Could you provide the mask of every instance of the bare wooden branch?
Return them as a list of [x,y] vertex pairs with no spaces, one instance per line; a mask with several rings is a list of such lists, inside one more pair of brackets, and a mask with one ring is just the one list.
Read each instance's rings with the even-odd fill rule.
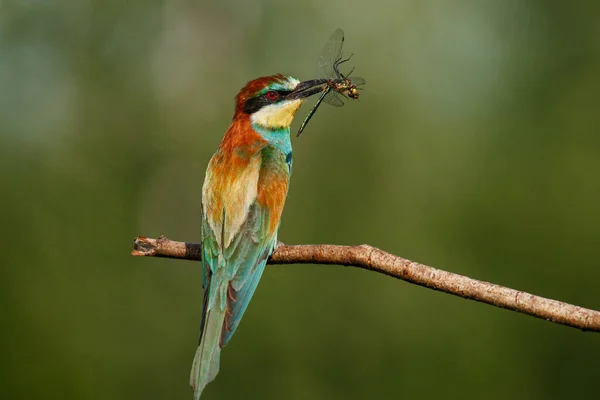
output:
[[[412,283],[454,295],[522,313],[553,322],[587,331],[600,332],[600,312],[558,301],[537,296],[524,292],[441,270],[411,261],[385,252],[369,245],[353,246],[329,245],[287,245],[280,243],[276,250],[269,260],[269,264],[333,264],[357,267],[381,273]],[[149,256],[192,260],[197,261],[201,260],[201,245],[173,241],[162,236],[157,239],[138,237],[134,240],[133,256]]]

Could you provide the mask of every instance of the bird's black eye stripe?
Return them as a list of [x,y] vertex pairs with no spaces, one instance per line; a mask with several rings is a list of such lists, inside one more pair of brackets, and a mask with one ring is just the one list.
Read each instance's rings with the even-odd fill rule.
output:
[[281,90],[277,92],[282,96],[286,96],[293,92],[290,90]]
[[279,94],[278,98],[274,101],[267,98],[267,91],[263,94],[253,98],[247,100],[244,106],[244,112],[250,114],[251,114],[259,110],[264,106],[283,100],[288,95],[293,91],[279,90],[271,90]]

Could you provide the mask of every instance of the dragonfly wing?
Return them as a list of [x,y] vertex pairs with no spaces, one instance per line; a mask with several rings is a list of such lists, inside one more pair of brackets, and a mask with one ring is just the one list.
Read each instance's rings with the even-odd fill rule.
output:
[[352,83],[353,84],[357,86],[362,85],[363,85],[367,82],[366,81],[364,78],[356,77],[351,77],[349,78],[348,78]]
[[334,63],[341,57],[344,38],[344,34],[342,30],[338,28],[332,35],[323,50],[319,59],[318,69],[317,73],[319,77],[332,78],[336,78],[337,76],[334,69]]
[[342,97],[339,93],[334,90],[330,90],[325,96],[323,100],[326,103],[336,107],[340,107],[344,105],[344,103],[341,97]]

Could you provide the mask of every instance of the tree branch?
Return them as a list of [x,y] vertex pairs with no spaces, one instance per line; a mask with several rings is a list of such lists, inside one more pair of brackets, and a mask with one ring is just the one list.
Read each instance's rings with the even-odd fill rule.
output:
[[[287,245],[280,243],[267,263],[272,264],[333,264],[358,267],[391,276],[415,284],[458,296],[526,314],[560,324],[588,331],[600,332],[600,312],[558,301],[537,296],[524,292],[441,270],[411,261],[385,252],[369,245],[353,246],[327,245]],[[149,256],[191,260],[196,261],[201,260],[201,245],[173,241],[162,236],[157,239],[137,237],[134,242],[134,249],[131,254],[135,256]]]

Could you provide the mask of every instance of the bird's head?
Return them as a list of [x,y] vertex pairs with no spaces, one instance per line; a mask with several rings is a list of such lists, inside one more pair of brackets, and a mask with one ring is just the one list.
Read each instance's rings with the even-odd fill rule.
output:
[[262,77],[248,82],[236,97],[237,103],[234,119],[244,116],[248,116],[252,123],[266,129],[274,129],[289,128],[295,114],[306,98],[321,91],[325,82],[313,81],[301,82],[294,78],[278,74],[277,75]]

